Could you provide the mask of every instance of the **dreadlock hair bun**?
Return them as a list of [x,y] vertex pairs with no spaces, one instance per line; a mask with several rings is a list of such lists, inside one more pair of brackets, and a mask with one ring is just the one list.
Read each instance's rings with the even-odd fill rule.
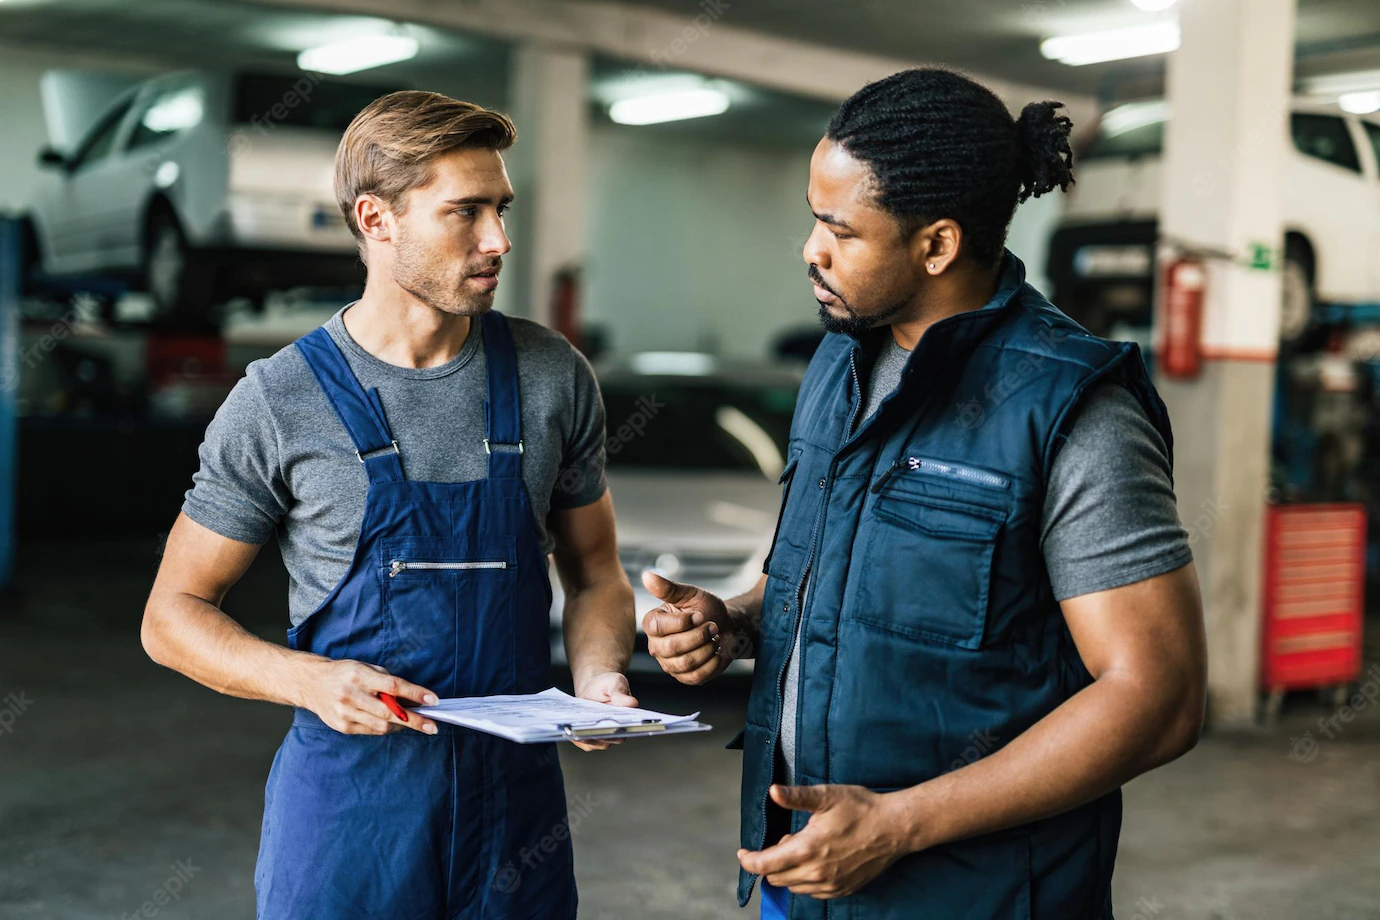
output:
[[947,217],[957,222],[964,232],[963,252],[984,264],[996,264],[1001,257],[1007,230],[1018,203],[1072,183],[1073,155],[1068,143],[1071,119],[1058,113],[1060,102],[1031,103],[1016,120],[995,93],[969,77],[948,69],[928,67],[903,71],[866,85],[842,104],[828,125],[826,136],[871,169],[876,203],[897,218],[905,232]]
[[1015,123],[1023,156],[1020,179],[1022,187],[1017,200],[1022,203],[1032,197],[1038,197],[1057,188],[1063,192],[1073,181],[1073,153],[1069,141],[1072,125],[1070,117],[1057,113],[1064,105],[1058,101],[1031,102],[1025,106]]

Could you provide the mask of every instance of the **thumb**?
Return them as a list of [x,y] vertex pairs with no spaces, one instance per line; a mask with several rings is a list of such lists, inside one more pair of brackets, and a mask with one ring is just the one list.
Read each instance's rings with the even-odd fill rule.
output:
[[647,591],[665,603],[676,605],[683,603],[693,598],[699,590],[693,586],[678,583],[670,580],[652,570],[643,570],[642,577],[642,582]]
[[770,788],[771,798],[780,806],[787,809],[813,812],[824,810],[828,804],[829,797],[828,787],[824,785],[792,786],[773,784]]

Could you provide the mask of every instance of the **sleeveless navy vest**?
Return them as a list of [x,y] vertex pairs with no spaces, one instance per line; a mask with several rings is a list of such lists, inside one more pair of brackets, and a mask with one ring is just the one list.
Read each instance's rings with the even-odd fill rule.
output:
[[[1170,425],[1135,345],[1095,338],[1024,282],[1024,265],[1007,252],[997,292],[986,307],[939,321],[923,335],[895,391],[851,438],[847,433],[863,402],[863,377],[886,329],[855,339],[830,334],[818,350],[803,381],[790,436],[781,518],[769,557],[753,687],[744,735],[741,844],[754,851],[764,846],[786,658],[802,616],[796,774],[799,784],[855,784],[886,792],[921,783],[997,751],[1091,682],[1053,596],[1040,546],[1042,504],[1050,466],[1082,397],[1099,381],[1114,380],[1132,390],[1172,450]],[[1110,884],[1120,826],[1119,791],[1060,816],[906,856],[854,896],[830,901],[791,897],[791,918],[983,920],[1102,920],[1111,916]],[[738,900],[746,904],[756,877],[741,871]],[[802,829],[810,815],[796,811],[790,830]]]

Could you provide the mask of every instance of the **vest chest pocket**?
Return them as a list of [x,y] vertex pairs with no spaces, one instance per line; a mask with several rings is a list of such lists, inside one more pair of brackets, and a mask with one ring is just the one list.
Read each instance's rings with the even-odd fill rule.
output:
[[863,520],[870,532],[865,540],[867,565],[863,568],[854,620],[915,639],[973,649],[981,646],[985,634],[994,549],[1007,512],[961,500],[889,488],[877,495],[871,520]]

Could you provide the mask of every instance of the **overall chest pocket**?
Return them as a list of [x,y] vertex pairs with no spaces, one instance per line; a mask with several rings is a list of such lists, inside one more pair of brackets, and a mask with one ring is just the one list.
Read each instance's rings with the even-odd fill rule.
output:
[[972,649],[980,647],[985,636],[994,551],[1007,516],[997,487],[981,502],[960,497],[962,490],[929,491],[903,479],[896,479],[876,495],[871,515],[864,519],[869,532],[854,618],[861,623],[920,640]]

